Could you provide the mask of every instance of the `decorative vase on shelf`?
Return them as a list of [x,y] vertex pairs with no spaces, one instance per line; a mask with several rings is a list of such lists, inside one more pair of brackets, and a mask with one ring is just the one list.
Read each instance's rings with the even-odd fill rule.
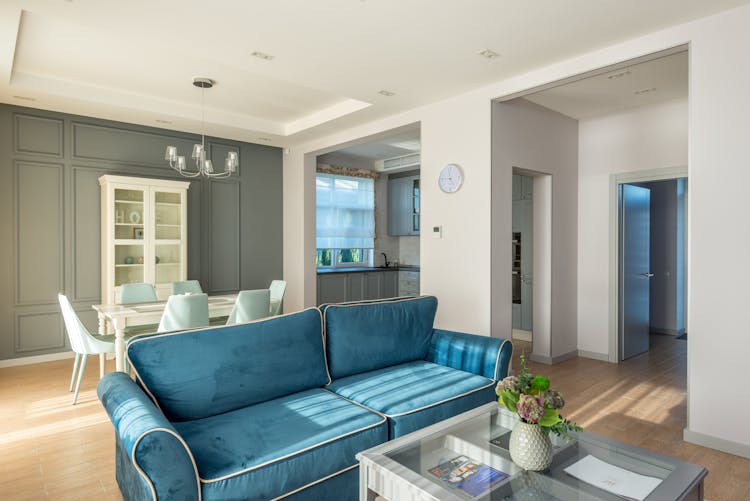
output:
[[134,258],[130,256],[126,256],[124,260],[124,264],[129,264],[127,265],[134,264]]
[[511,433],[509,443],[509,451],[511,458],[516,465],[526,470],[541,471],[545,469],[551,464],[552,458],[552,446],[549,434],[544,431],[538,424],[530,424],[519,420],[514,427]]

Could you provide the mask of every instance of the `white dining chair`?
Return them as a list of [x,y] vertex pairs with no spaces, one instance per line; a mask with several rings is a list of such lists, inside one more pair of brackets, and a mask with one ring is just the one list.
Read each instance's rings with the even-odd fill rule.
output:
[[271,283],[269,288],[270,292],[270,315],[273,316],[280,314],[284,294],[286,286],[286,281],[280,280],[273,280]]
[[74,364],[70,384],[69,391],[73,391],[75,382],[75,392],[73,398],[73,406],[77,403],[80,387],[85,369],[88,355],[100,354],[100,379],[104,376],[105,353],[114,353],[114,335],[108,335],[102,336],[92,335],[80,320],[67,297],[60,292],[58,298],[66,329],[72,350],[75,354]]
[[162,316],[157,332],[163,332],[184,330],[209,326],[208,297],[206,293],[200,294],[191,294],[173,295],[169,297]]
[[240,291],[238,295],[234,306],[230,314],[226,323],[228,325],[248,322],[270,316],[270,289],[259,289],[257,290],[250,290]]

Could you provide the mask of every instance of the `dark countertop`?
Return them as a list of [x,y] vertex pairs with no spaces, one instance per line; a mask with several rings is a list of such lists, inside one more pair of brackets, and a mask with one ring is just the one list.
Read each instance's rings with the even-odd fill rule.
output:
[[401,266],[381,267],[354,267],[330,268],[332,269],[324,268],[317,268],[317,274],[344,273],[376,272],[393,271],[409,271],[420,272],[420,266],[410,265],[399,265]]

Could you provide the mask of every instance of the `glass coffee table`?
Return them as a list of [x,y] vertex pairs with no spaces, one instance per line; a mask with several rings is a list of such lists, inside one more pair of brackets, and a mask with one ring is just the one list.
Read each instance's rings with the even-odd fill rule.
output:
[[[508,438],[518,417],[495,403],[490,403],[483,406],[357,454],[360,465],[360,501],[372,501],[379,497],[389,501],[414,500],[484,501],[515,500],[612,500],[633,499],[614,494],[602,488],[580,480],[572,475],[571,466],[583,460],[578,466],[591,473],[591,463],[598,460],[624,470],[639,482],[646,476],[651,483],[658,483],[645,499],[649,501],[674,500],[703,500],[703,480],[708,473],[705,468],[619,442],[585,431],[574,435],[575,439],[569,442],[553,436],[554,455],[552,465],[543,472],[525,471],[513,463],[508,452]],[[472,469],[477,475],[474,480],[484,477],[484,482],[451,483],[464,472]],[[621,484],[636,483],[633,478],[613,477]],[[613,486],[615,480],[603,480]]]

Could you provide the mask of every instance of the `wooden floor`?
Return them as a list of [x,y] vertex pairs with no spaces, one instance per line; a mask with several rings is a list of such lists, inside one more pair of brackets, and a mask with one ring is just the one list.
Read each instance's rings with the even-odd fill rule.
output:
[[[77,406],[70,405],[72,395],[67,392],[72,359],[29,366],[0,369],[0,500],[99,500],[122,499],[114,479],[114,443],[112,427],[95,394],[98,377],[98,365],[92,357]],[[530,370],[550,376],[553,387],[563,392],[567,402],[563,414],[592,431],[635,445],[670,455],[707,467],[710,472],[705,484],[707,500],[750,500],[750,460],[682,442],[682,432],[686,422],[686,342],[665,336],[653,336],[651,352],[618,365],[586,359],[575,359],[553,366],[530,364]],[[515,341],[514,367],[518,367],[518,355],[530,345]],[[113,370],[113,362],[109,362],[108,370]]]

